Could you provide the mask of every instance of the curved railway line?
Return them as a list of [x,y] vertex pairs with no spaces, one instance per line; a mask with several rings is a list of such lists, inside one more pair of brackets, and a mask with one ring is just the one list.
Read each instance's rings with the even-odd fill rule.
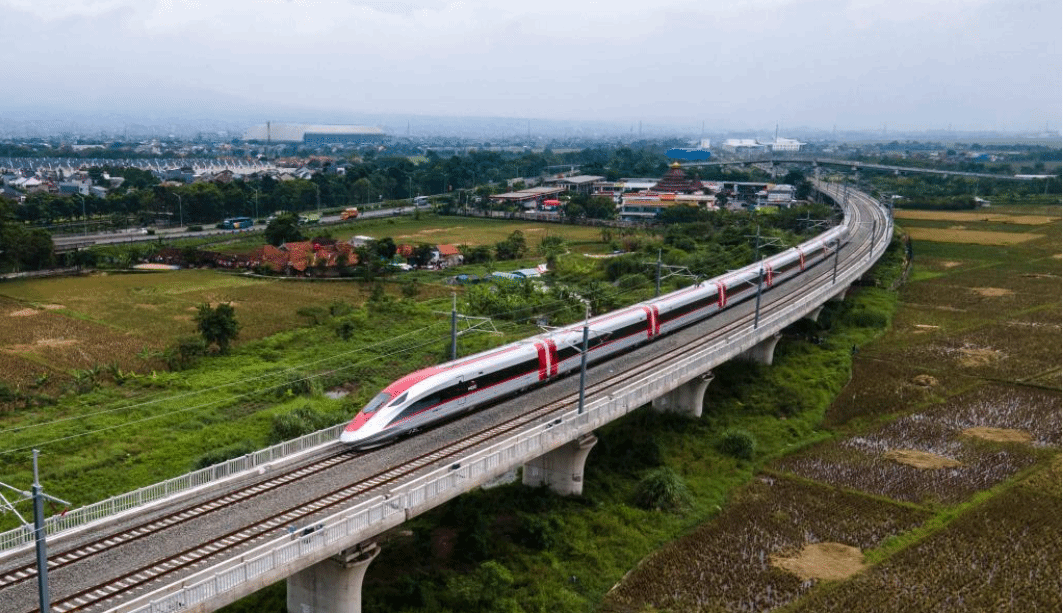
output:
[[[222,495],[185,504],[152,519],[92,537],[89,542],[64,547],[60,538],[49,560],[49,574],[56,577],[52,608],[59,613],[104,610],[107,606],[139,594],[164,578],[176,581],[180,574],[237,554],[267,539],[275,539],[286,530],[296,536],[315,530],[314,520],[369,495],[387,495],[389,486],[404,477],[454,462],[484,443],[537,423],[549,425],[554,416],[575,405],[579,390],[572,389],[573,374],[543,388],[555,392],[553,399],[524,407],[511,416],[468,435],[459,434],[455,424],[466,421],[466,415],[432,430],[453,429],[458,437],[427,452],[393,463],[388,457],[396,446],[356,453],[337,444],[324,455],[285,472],[243,485]],[[636,376],[647,373],[753,325],[755,316],[749,299],[741,307],[699,323],[628,354],[636,362],[610,369],[620,358],[593,365],[600,379],[588,382],[587,395],[603,394]],[[34,610],[35,565],[24,562],[29,556],[16,556],[21,563],[0,570],[0,601],[6,602],[5,610],[29,613]],[[831,282],[836,266],[852,266],[869,253],[874,240],[873,232],[857,232],[837,257],[826,258],[797,280],[812,287]],[[240,526],[203,539],[197,546],[168,552],[162,535],[191,530],[192,522],[220,523],[229,515],[247,515],[248,506],[258,507]],[[88,571],[93,559],[122,558],[130,547],[157,551],[159,558],[147,557],[148,562],[112,570],[117,576]],[[283,503],[280,509],[271,509],[267,503],[256,504],[260,499],[301,488],[314,478],[330,484],[294,503]],[[762,293],[761,316],[801,298],[801,292],[776,290],[796,285],[787,280]],[[842,193],[839,187],[823,190],[838,201],[845,197],[863,198],[871,208],[853,207],[851,212],[853,227],[874,223],[862,217],[870,211],[881,211],[875,202],[861,192]],[[387,467],[362,477],[350,475],[352,464]],[[426,437],[404,439],[404,449],[429,442]],[[473,414],[500,413],[497,406]],[[877,226],[880,233],[889,225],[884,223]],[[699,329],[715,325],[707,334]],[[511,399],[498,405],[518,403]],[[139,556],[129,554],[130,562]]]

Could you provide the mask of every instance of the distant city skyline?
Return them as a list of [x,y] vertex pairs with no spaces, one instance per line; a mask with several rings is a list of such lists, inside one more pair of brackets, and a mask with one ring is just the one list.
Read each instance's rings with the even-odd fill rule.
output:
[[[1024,133],[1060,132],[1063,51],[1059,0],[947,0],[936,2],[869,0],[758,0],[722,4],[672,0],[655,3],[538,2],[534,5],[424,0],[409,3],[227,0],[214,3],[114,0],[0,0],[0,33],[5,41],[5,65],[18,73],[0,104],[0,122],[21,125],[128,121],[156,127],[179,121],[246,125],[274,121],[381,125],[366,118],[470,117],[589,126],[588,130],[678,126],[694,136],[702,123],[713,133],[782,127],[782,133],[813,130],[906,133],[943,130]],[[386,126],[400,136],[405,124]]]

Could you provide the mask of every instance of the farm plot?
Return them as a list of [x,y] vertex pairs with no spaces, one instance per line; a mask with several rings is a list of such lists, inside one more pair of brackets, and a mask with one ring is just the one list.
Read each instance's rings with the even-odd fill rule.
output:
[[717,519],[647,558],[606,595],[600,610],[612,613],[643,611],[648,607],[680,611],[760,611],[786,605],[812,589],[820,579],[839,578],[863,569],[861,551],[879,546],[884,540],[914,528],[928,517],[927,511],[870,498],[832,488],[764,474],[739,493]]
[[951,369],[961,374],[1020,381],[1060,366],[1060,346],[1044,342],[1044,336],[1051,334],[1058,338],[1059,328],[1046,322],[1008,321],[978,328],[948,339],[944,339],[912,352],[913,357],[924,363],[932,361],[951,365]]
[[[1000,386],[959,395],[943,405],[901,417],[868,433],[849,437],[781,460],[775,465],[778,469],[821,482],[914,503],[959,503],[978,492],[996,485],[1038,461],[1038,446],[1059,445],[1060,407],[1058,395],[1022,387]],[[999,434],[970,435],[972,427],[1024,432],[1030,436],[1030,442],[1008,442]]]
[[1012,232],[973,230],[962,228],[943,228],[905,227],[907,231],[913,240],[932,241],[954,243],[967,243],[983,245],[992,245],[1005,246],[1014,245],[1042,237],[1039,233]]
[[144,350],[160,350],[180,337],[197,334],[194,319],[199,304],[229,302],[235,306],[240,327],[239,343],[258,339],[308,323],[297,311],[306,306],[327,306],[336,300],[355,305],[363,303],[368,291],[353,281],[320,283],[248,278],[202,270],[188,270],[166,273],[136,274],[103,274],[84,277],[6,283],[0,287],[0,364],[4,364],[3,377],[8,383],[25,384],[44,370],[55,373],[113,363],[126,370],[151,368],[136,356]]
[[888,610],[950,613],[954,611],[1058,611],[1061,607],[1060,567],[1063,544],[1058,522],[1061,514],[1060,462],[1057,456],[1050,468],[1042,470],[999,496],[964,513],[946,528],[841,585],[814,589],[788,612],[836,612],[857,613]]
[[965,380],[954,377],[939,378],[921,366],[894,359],[881,359],[865,350],[861,354],[861,359],[854,361],[852,378],[848,385],[842,390],[826,412],[823,423],[824,427],[836,427],[848,424],[852,421],[871,420],[932,401],[949,395],[952,389],[967,384]]
[[957,222],[999,223],[1029,225],[1042,225],[1061,219],[1057,216],[1027,214],[1016,214],[980,212],[930,211],[896,209],[893,216],[897,219],[910,220],[929,220]]
[[70,317],[62,305],[49,303],[39,308],[6,298],[0,298],[0,371],[5,382],[14,387],[24,387],[39,380],[65,374],[72,369],[84,369],[103,364],[114,364],[127,369],[138,364],[135,356],[145,345],[152,346],[152,342],[116,330],[106,324]]

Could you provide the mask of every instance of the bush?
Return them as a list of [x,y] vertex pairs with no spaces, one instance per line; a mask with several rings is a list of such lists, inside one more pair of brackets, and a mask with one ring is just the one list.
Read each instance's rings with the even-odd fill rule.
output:
[[268,438],[269,444],[276,444],[302,436],[334,425],[334,420],[329,416],[316,411],[309,406],[304,406],[294,410],[290,413],[274,416]]
[[634,497],[635,504],[641,508],[663,510],[680,510],[689,507],[692,503],[692,496],[684,480],[668,466],[663,466],[647,472],[637,484]]
[[750,460],[754,458],[756,447],[756,441],[752,434],[744,430],[736,429],[730,429],[724,433],[720,446],[722,452],[737,458],[746,460]]
[[317,377],[309,373],[298,371],[286,373],[286,379],[274,388],[276,395],[280,397],[300,395],[313,396],[318,395],[322,393],[321,384]]
[[194,463],[193,470],[196,470],[219,464],[228,460],[246,455],[254,452],[258,448],[250,441],[243,441],[225,447],[212,450],[201,456]]
[[520,513],[520,519],[521,523],[514,539],[520,544],[531,549],[539,551],[553,547],[556,542],[555,536],[558,532],[560,527],[557,518],[551,515],[544,515],[540,513]]
[[329,311],[324,306],[312,306],[302,307],[296,310],[297,315],[308,318],[311,326],[321,325],[328,321],[330,317]]
[[165,350],[161,356],[171,371],[178,371],[188,369],[196,363],[200,357],[206,354],[208,346],[203,337],[187,336],[178,339],[173,346]]

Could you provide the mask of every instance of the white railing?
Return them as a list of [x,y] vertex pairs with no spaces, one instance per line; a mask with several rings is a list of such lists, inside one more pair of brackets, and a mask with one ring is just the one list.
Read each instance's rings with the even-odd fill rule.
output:
[[881,240],[873,245],[870,258],[857,258],[839,272],[836,283],[825,283],[790,305],[762,318],[756,330],[750,328],[720,340],[698,352],[631,381],[608,395],[589,398],[582,413],[574,409],[544,424],[538,424],[508,438],[398,486],[386,493],[319,521],[320,529],[298,538],[283,535],[236,558],[200,571],[186,579],[111,609],[109,613],[158,613],[179,611],[198,604],[204,610],[223,605],[303,569],[342,550],[354,546],[410,518],[493,479],[595,429],[667,393],[696,376],[735,357],[782,330],[834,296],[857,279],[884,253],[892,236],[892,221],[887,216]]
[[[45,519],[46,535],[53,536],[123,512],[157,502],[180,493],[184,493],[288,457],[296,455],[326,444],[334,444],[345,424],[341,424],[177,477],[70,511],[62,515],[54,515]],[[24,526],[0,534],[0,554],[34,543],[34,531],[32,526]]]

